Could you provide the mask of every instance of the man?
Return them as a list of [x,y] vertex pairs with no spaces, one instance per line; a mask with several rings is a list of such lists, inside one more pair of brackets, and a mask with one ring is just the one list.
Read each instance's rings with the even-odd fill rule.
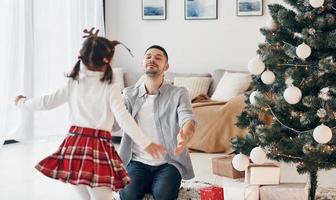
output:
[[136,120],[143,131],[155,141],[161,144],[167,148],[167,153],[164,155],[152,157],[135,143],[125,133],[123,135],[119,151],[121,157],[131,178],[131,184],[127,186],[119,193],[122,200],[138,200],[143,198],[146,193],[151,193],[155,199],[164,200],[176,199],[178,195],[181,179],[190,179],[194,177],[194,174],[189,154],[186,147],[187,143],[194,133],[195,125],[195,120],[192,112],[187,90],[184,88],[174,86],[164,81],[164,73],[169,68],[167,52],[161,46],[155,45],[150,47],[146,50],[143,62],[146,76],[144,83],[137,86],[126,88],[123,92],[125,103],[129,111]]

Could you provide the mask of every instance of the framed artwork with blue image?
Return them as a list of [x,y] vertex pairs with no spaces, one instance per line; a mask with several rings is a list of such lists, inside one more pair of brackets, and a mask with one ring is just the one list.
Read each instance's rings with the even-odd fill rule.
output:
[[237,16],[262,16],[263,14],[263,1],[261,0],[237,0]]
[[188,20],[210,19],[217,19],[218,12],[217,9],[217,0],[185,0],[185,19]]
[[165,20],[166,18],[166,0],[142,0],[142,19],[149,20],[147,19],[154,20]]

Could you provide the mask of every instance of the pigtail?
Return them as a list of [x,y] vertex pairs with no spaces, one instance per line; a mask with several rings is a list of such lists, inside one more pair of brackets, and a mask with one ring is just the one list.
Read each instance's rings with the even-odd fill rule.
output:
[[127,46],[120,42],[115,40],[114,40],[110,42],[110,45],[114,52],[115,46],[116,46],[120,44],[121,45],[127,50],[132,57],[134,57],[133,53],[132,52]]
[[[128,52],[129,52],[132,57],[133,55],[131,51],[127,46],[120,42],[115,40],[111,41],[108,40],[104,38],[99,38],[102,39],[104,44],[108,43],[108,46],[106,46],[109,50],[108,56],[106,56],[106,58],[113,59],[114,54],[115,50],[115,46],[119,45],[119,44],[126,48]],[[103,76],[100,80],[103,82],[108,82],[108,84],[111,84],[113,80],[113,71],[109,63],[111,62],[109,61],[107,62],[105,62],[105,68],[106,66],[105,72]]]
[[74,80],[78,80],[78,77],[80,69],[80,56],[79,59],[70,73],[71,74],[69,74],[65,77],[72,78]]
[[111,84],[113,79],[113,72],[111,67],[109,63],[106,63],[106,66],[105,71],[103,76],[100,80],[100,81],[105,82],[105,81],[109,84]]
[[[105,71],[104,75],[100,80],[103,82],[108,82],[108,84],[111,84],[113,79],[113,71],[109,63],[111,62],[109,61],[105,63],[106,68]],[[110,50],[109,55],[110,59],[113,59],[114,54],[115,50],[115,46],[119,45],[119,44],[123,46],[123,47],[127,49],[131,56],[133,56],[132,52],[131,51],[127,46],[120,42],[115,40],[111,41],[105,40],[109,42],[109,46]]]

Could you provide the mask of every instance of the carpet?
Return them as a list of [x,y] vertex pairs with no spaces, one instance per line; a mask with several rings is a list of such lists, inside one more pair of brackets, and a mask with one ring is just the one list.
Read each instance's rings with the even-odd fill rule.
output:
[[[200,192],[199,192],[201,188],[211,186],[211,184],[206,182],[198,181],[192,180],[194,181],[182,181],[179,193],[178,200],[199,200],[200,198]],[[336,188],[318,188],[316,194],[316,200],[336,200]],[[143,200],[153,200],[152,196],[148,194],[148,195],[145,196]],[[115,197],[115,199],[120,199],[117,197]]]
[[336,188],[318,188],[316,194],[316,199],[319,200],[335,200],[336,198]]

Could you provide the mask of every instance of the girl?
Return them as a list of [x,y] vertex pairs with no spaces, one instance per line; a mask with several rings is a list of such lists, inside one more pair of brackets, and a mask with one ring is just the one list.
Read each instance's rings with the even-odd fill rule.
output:
[[107,199],[112,200],[112,190],[117,191],[126,186],[131,181],[111,141],[112,137],[111,131],[115,119],[124,131],[149,153],[156,158],[166,153],[166,149],[161,145],[153,143],[141,130],[137,125],[127,110],[123,102],[119,86],[113,82],[113,73],[110,64],[114,54],[115,46],[122,43],[115,41],[111,41],[105,38],[97,36],[98,30],[93,34],[93,27],[90,31],[84,30],[88,35],[84,36],[86,39],[83,44],[78,61],[71,72],[68,76],[70,79],[64,87],[51,94],[36,98],[28,99],[21,95],[16,97],[15,102],[19,107],[25,108],[31,110],[46,110],[54,108],[67,102],[70,110],[70,117],[72,125],[67,136],[59,148],[55,153],[39,162],[35,168],[47,176],[51,178],[75,185],[80,194],[82,199]]

